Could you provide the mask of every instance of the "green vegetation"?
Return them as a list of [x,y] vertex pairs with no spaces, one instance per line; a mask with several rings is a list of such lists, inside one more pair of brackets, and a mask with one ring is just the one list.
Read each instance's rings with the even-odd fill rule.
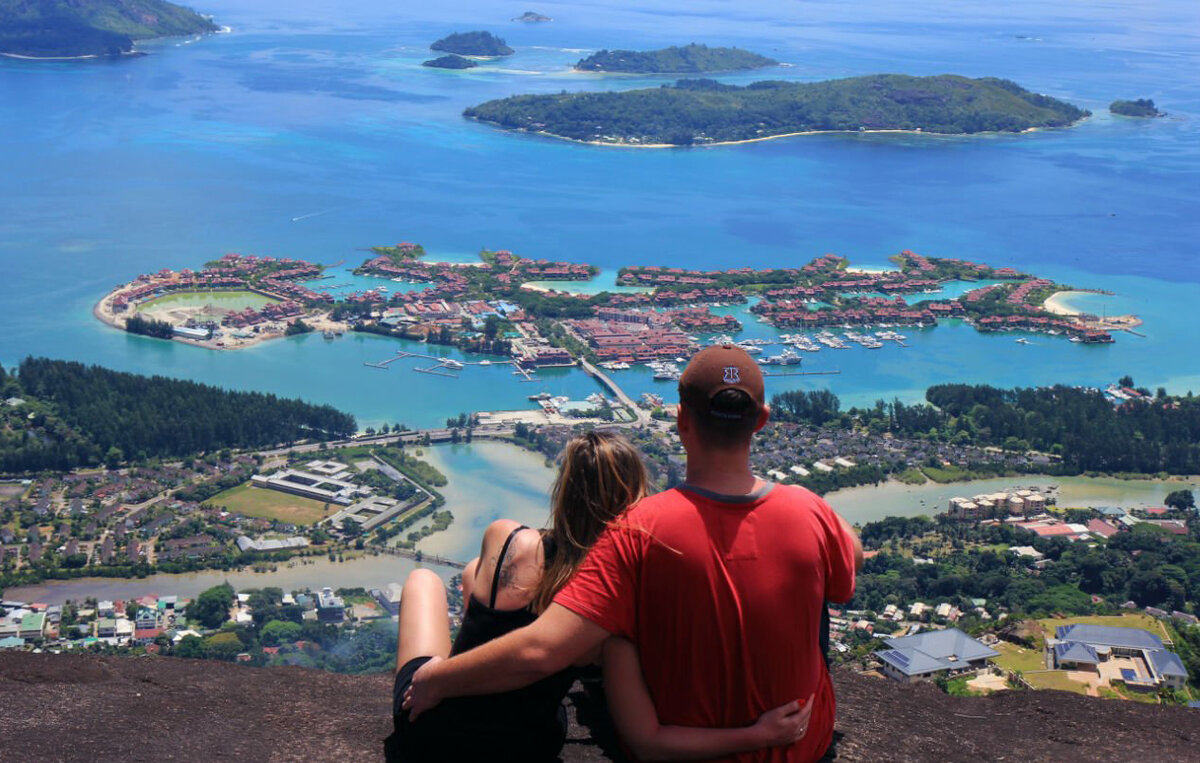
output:
[[16,473],[50,469],[59,470],[154,457],[181,457],[224,448],[260,448],[303,439],[332,439],[349,436],[357,430],[354,418],[329,406],[317,406],[268,394],[230,391],[194,382],[124,373],[74,362],[27,358],[12,377],[0,368],[0,385],[9,395],[25,399],[29,407],[14,417],[5,409],[8,426],[0,430],[0,472]]
[[205,628],[218,628],[228,617],[228,612],[232,602],[234,593],[232,586],[227,583],[222,584],[206,590],[187,606],[187,616],[191,619],[199,621]]
[[37,57],[68,57],[94,55],[119,55],[132,50],[134,40],[166,36],[196,34],[216,31],[218,27],[210,20],[186,8],[161,0],[42,0],[38,2],[23,0],[0,0],[0,53]]
[[1152,99],[1139,99],[1135,100],[1115,100],[1110,104],[1109,109],[1111,113],[1131,117],[1154,117],[1165,116],[1156,107]]
[[638,73],[689,74],[728,71],[758,68],[775,65],[777,61],[739,48],[721,47],[712,48],[694,43],[682,47],[674,46],[659,50],[642,52],[629,50],[602,50],[580,60],[574,67],[580,71]]
[[494,57],[511,55],[514,51],[507,45],[503,39],[485,31],[474,31],[462,33],[454,33],[435,42],[430,46],[431,50],[464,56]]
[[284,332],[286,336],[291,336],[309,333],[314,330],[312,326],[306,323],[301,319],[297,318],[296,320],[289,323]]
[[173,335],[173,327],[171,323],[143,316],[139,314],[135,314],[126,321],[125,330],[130,333],[138,334],[163,339],[171,339]]
[[1172,490],[1166,497],[1164,503],[1168,507],[1183,511],[1195,508],[1196,505],[1195,496],[1192,490],[1188,489]]
[[574,140],[597,142],[683,145],[748,140],[811,131],[901,130],[948,134],[967,134],[998,131],[1017,132],[1033,128],[1070,126],[1090,113],[1056,99],[1030,92],[1012,82],[994,78],[972,79],[955,75],[916,77],[904,75],[874,75],[813,83],[762,81],[743,87],[722,84],[712,80],[684,80],[658,88],[627,91],[520,95],[488,102],[466,110],[463,115],[510,129],[541,132]]
[[1024,678],[1036,689],[1053,689],[1072,692],[1087,695],[1087,688],[1084,684],[1070,679],[1065,671],[1053,670],[1046,670],[1042,672],[1025,673]]
[[435,488],[445,486],[449,481],[436,467],[409,454],[401,447],[385,447],[374,452],[379,457],[430,492],[436,493]]
[[1045,669],[1044,658],[1041,649],[1026,648],[1006,641],[1002,641],[992,646],[1001,655],[993,660],[995,664],[1005,670],[1025,673],[1032,671]]
[[326,503],[265,488],[256,487],[248,482],[211,497],[207,502],[243,516],[264,518],[299,525],[310,525],[332,514],[334,509]]
[[452,54],[443,56],[423,62],[422,66],[426,67],[459,70],[473,68],[479,66],[476,62],[470,59],[457,55]]

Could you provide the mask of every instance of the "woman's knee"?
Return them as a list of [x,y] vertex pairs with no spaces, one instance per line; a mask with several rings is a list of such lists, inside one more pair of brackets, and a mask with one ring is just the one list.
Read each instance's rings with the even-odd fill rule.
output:
[[402,598],[408,596],[435,593],[440,593],[444,594],[445,586],[441,578],[429,569],[419,568],[412,571],[407,578],[402,590]]

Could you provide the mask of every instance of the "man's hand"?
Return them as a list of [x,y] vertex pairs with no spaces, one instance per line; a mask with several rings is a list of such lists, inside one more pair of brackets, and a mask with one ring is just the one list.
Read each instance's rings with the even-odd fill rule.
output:
[[807,732],[815,697],[815,693],[805,701],[796,700],[763,713],[754,725],[754,729],[763,747],[789,745],[803,738]]
[[440,703],[441,698],[436,696],[428,681],[433,666],[445,659],[439,656],[434,656],[418,669],[405,693],[402,704],[403,709],[409,711],[409,721],[415,721],[422,713],[435,707]]

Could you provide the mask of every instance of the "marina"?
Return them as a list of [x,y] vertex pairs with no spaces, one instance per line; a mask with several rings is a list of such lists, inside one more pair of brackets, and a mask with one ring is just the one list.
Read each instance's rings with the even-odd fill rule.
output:
[[449,378],[458,378],[457,372],[462,371],[468,366],[513,365],[513,374],[520,376],[523,382],[538,382],[535,371],[525,368],[516,360],[494,361],[487,359],[476,361],[462,361],[445,357],[400,350],[394,356],[378,362],[363,361],[364,366],[385,370],[394,362],[410,358],[432,361],[433,365],[424,367],[414,366],[411,371]]

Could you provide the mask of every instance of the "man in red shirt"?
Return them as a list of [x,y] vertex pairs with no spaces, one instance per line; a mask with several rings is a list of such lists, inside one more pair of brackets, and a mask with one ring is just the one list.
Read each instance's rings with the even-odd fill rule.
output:
[[534,624],[444,662],[431,662],[414,676],[409,706],[415,715],[449,696],[495,692],[519,687],[573,663],[614,634],[634,642],[660,724],[699,727],[735,727],[751,724],[764,711],[798,698],[812,703],[808,729],[795,744],[734,756],[733,760],[805,761],[821,758],[833,740],[834,694],[820,646],[824,601],[849,601],[862,552],[854,531],[819,498],[803,488],[766,483],[752,474],[748,457],[752,437],[768,420],[761,370],[741,348],[726,345],[704,349],[693,358],[681,378],[678,431],[688,457],[686,483],[640,502],[604,533],[575,576]]

